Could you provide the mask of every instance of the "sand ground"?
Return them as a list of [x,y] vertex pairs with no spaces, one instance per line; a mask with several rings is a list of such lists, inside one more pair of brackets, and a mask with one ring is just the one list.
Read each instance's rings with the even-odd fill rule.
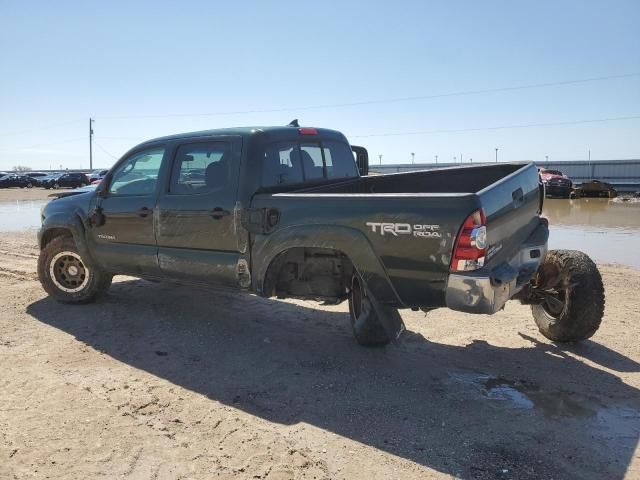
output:
[[452,478],[506,479],[571,478],[599,479],[640,478],[638,444],[640,430],[640,270],[601,265],[607,293],[606,317],[597,335],[580,345],[556,346],[539,335],[528,308],[512,302],[495,316],[472,316],[441,309],[430,313],[402,312],[408,331],[397,345],[372,350],[357,346],[351,336],[345,305],[326,307],[311,302],[266,300],[247,295],[215,294],[203,289],[117,277],[108,295],[93,305],[65,306],[47,299],[37,280],[35,232],[0,233],[0,478],[265,479],[387,479]]
[[0,188],[0,201],[31,200],[37,200],[48,199],[51,194],[59,191],[55,190],[33,187],[35,188]]

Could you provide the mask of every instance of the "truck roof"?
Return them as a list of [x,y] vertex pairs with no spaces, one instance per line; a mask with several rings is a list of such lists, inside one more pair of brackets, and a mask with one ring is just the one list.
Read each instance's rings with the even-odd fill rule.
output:
[[244,137],[263,136],[270,141],[286,140],[292,138],[292,133],[299,135],[299,128],[312,128],[316,130],[317,134],[325,138],[346,141],[345,136],[340,132],[335,130],[322,128],[308,127],[280,126],[250,126],[246,127],[238,127],[214,129],[176,134],[156,138],[148,140],[138,145],[139,146],[160,142],[197,137],[201,137],[221,135],[239,135]]

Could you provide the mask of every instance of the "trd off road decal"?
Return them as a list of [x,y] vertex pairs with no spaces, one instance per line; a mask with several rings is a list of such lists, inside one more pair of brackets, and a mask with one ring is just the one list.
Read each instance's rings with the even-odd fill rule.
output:
[[370,228],[373,233],[378,233],[382,236],[389,235],[395,236],[404,235],[411,235],[415,237],[426,238],[441,238],[440,225],[432,225],[400,223],[367,222],[366,222],[366,226]]

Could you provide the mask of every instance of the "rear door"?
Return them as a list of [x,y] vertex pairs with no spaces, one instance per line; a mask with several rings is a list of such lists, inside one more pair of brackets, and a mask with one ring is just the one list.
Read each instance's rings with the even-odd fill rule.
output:
[[176,148],[171,170],[171,176],[168,189],[161,194],[158,201],[158,220],[157,235],[159,264],[163,274],[173,278],[231,286],[236,285],[236,269],[240,254],[237,239],[234,212],[238,187],[242,141],[240,136],[222,136],[205,140],[183,142]]

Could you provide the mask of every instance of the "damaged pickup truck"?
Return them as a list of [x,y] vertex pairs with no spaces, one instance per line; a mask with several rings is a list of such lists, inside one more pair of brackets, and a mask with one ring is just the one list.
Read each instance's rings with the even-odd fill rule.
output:
[[350,146],[344,134],[328,129],[301,127],[294,121],[289,126],[221,129],[162,137],[137,145],[115,164],[95,191],[70,195],[51,201],[43,210],[38,269],[40,281],[49,295],[63,303],[89,303],[108,290],[114,274],[201,284],[212,290],[233,289],[268,297],[310,299],[334,303],[348,300],[352,329],[359,344],[381,346],[399,337],[404,328],[398,309],[430,310],[443,307],[475,314],[491,314],[501,309],[510,298],[531,305],[534,319],[543,335],[554,341],[576,341],[591,337],[599,327],[604,311],[604,289],[596,265],[581,251],[547,251],[548,223],[541,215],[545,193],[534,164],[512,163],[459,167],[369,177],[367,149]]

